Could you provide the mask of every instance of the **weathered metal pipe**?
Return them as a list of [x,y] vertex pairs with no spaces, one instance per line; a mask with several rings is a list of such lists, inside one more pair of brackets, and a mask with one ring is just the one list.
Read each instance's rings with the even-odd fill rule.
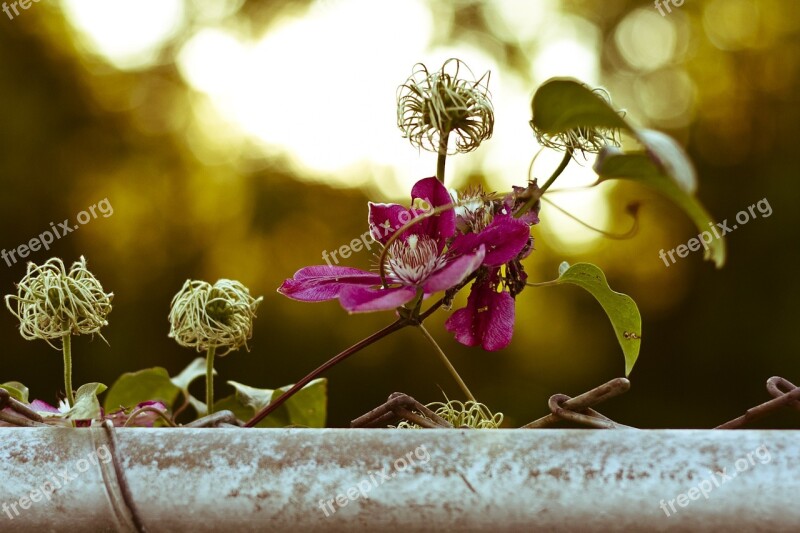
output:
[[471,430],[115,429],[118,470],[113,467],[111,435],[102,428],[17,428],[0,430],[0,531],[136,531],[138,525],[150,532],[273,531],[334,531],[359,529],[381,531],[683,530],[800,531],[800,431],[621,430]]

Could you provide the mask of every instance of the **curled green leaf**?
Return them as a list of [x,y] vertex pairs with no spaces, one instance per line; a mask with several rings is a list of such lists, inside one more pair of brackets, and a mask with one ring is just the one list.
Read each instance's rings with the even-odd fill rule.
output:
[[71,420],[89,420],[100,419],[102,416],[102,411],[97,396],[107,389],[106,385],[99,383],[88,383],[80,387],[76,393],[76,401],[73,407],[68,411],[64,413],[64,417]]
[[569,78],[552,78],[541,85],[534,95],[532,102],[532,117],[531,124],[540,142],[545,146],[558,147],[568,147],[596,153],[606,142],[614,142],[614,131],[631,129],[620,113],[611,106],[606,92],[601,89],[592,89],[577,80]]
[[27,404],[29,401],[29,391],[27,387],[23,384],[15,381],[11,381],[0,385],[0,389],[1,388],[5,389],[11,397],[23,403]]
[[[714,221],[696,197],[697,183],[696,171],[685,151],[674,139],[660,132],[636,127],[611,106],[607,98],[579,81],[567,78],[554,78],[546,82],[537,90],[532,102],[533,119],[531,123],[540,141],[560,137],[573,139],[574,148],[585,150],[588,145],[598,154],[594,169],[602,181],[610,179],[625,179],[636,181],[654,189],[672,201],[688,215],[702,233],[714,225]],[[726,254],[724,238],[714,235],[705,250],[705,259],[713,261],[718,269],[724,265]],[[615,146],[613,136],[607,133],[620,130],[634,138],[641,145],[634,150],[624,151]],[[605,140],[609,141],[603,146],[599,146]]]
[[[655,190],[669,199],[687,214],[701,233],[705,231],[709,236],[708,243],[704,240],[704,259],[713,261],[718,269],[724,265],[726,257],[725,238],[709,231],[709,227],[714,227],[714,220],[691,192],[693,180],[692,176],[685,171],[688,160],[681,162],[673,160],[670,164],[659,164],[653,155],[645,152],[625,153],[612,147],[602,150],[595,163],[594,168],[601,180],[616,179],[625,179],[640,183]],[[677,174],[669,174],[669,168],[684,169]],[[667,152],[662,151],[659,156],[664,160]],[[677,152],[673,152],[674,159],[681,159]]]
[[613,291],[609,286],[602,270],[593,264],[585,263],[577,263],[564,270],[556,281],[556,284],[569,284],[578,286],[589,292],[601,305],[611,322],[625,359],[625,376],[629,375],[638,357],[641,343],[641,316],[634,300],[627,295]]

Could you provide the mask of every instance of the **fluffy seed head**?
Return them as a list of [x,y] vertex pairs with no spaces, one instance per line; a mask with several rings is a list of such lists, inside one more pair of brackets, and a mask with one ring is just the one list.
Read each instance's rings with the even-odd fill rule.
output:
[[[436,402],[426,405],[437,415],[451,424],[454,428],[467,427],[475,429],[495,429],[499,428],[505,416],[501,413],[492,414],[486,405],[472,401],[462,402],[454,400],[449,400],[446,402]],[[402,421],[397,426],[398,429],[417,429],[421,426],[405,421]]]
[[173,297],[169,318],[171,325],[169,337],[173,338],[182,346],[204,351],[211,347],[224,347],[228,349],[218,355],[222,356],[243,346],[247,347],[247,342],[252,336],[253,321],[257,309],[263,298],[254,299],[244,285],[237,281],[222,279],[212,285],[204,281],[187,280],[181,290]]
[[423,64],[416,64],[412,74],[398,90],[398,127],[414,146],[433,152],[440,152],[440,143],[444,136],[453,137],[455,150],[451,153],[467,153],[477,148],[481,142],[492,137],[494,117],[488,86],[490,76],[489,71],[477,80],[458,78],[465,72],[474,78],[468,67],[461,61],[453,58],[446,61],[440,70],[430,73]]
[[17,295],[7,295],[5,299],[7,308],[20,322],[20,334],[27,340],[42,339],[54,348],[59,349],[51,341],[62,338],[66,335],[99,334],[101,328],[107,324],[106,318],[112,308],[113,293],[105,293],[101,284],[87,268],[85,258],[82,257],[67,271],[61,259],[52,258],[40,266],[33,263],[28,263],[26,275],[17,285]]

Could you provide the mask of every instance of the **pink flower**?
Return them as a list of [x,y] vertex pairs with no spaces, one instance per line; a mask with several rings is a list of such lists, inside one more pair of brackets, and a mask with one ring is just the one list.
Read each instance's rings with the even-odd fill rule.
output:
[[[447,290],[463,282],[484,262],[486,251],[480,243],[461,254],[446,250],[448,240],[456,233],[455,214],[452,210],[447,210],[416,223],[389,245],[386,264],[387,287],[382,287],[379,274],[354,268],[335,266],[313,266],[300,269],[292,278],[285,281],[277,291],[295,300],[311,302],[339,299],[341,305],[350,312],[363,312],[391,310],[410,302],[420,294],[426,297],[434,293]],[[414,218],[414,211],[397,204],[381,204],[369,203],[369,221],[372,228],[388,228],[377,241],[386,246],[392,232]],[[433,208],[451,204],[452,200],[443,185],[434,177],[419,180],[412,189],[412,202],[419,199],[425,201]]]
[[529,193],[538,189],[534,181],[527,189],[514,186],[514,193],[505,198],[493,211],[497,211],[489,223],[484,220],[486,228],[478,233],[467,233],[456,238],[451,249],[466,251],[478,246],[484,246],[487,251],[484,263],[475,282],[472,286],[466,307],[456,311],[445,323],[445,328],[455,334],[456,340],[468,346],[481,346],[489,352],[505,348],[512,340],[515,318],[515,296],[524,289],[527,276],[520,261],[533,251],[533,240],[530,236],[530,226],[539,223],[538,206],[516,219],[513,215],[524,201],[517,198],[525,193]]
[[[513,216],[538,188],[534,181],[527,188],[515,187],[513,193],[501,200],[494,200],[479,188],[471,189],[461,196],[455,206],[446,189],[434,177],[417,181],[412,190],[412,202],[424,199],[433,209],[453,205],[453,209],[446,209],[415,224],[390,243],[393,232],[414,218],[417,212],[397,204],[369,204],[369,222],[377,241],[387,247],[385,267],[386,287],[377,273],[341,266],[309,266],[301,269],[281,285],[279,292],[295,300],[310,302],[338,299],[343,307],[350,312],[364,312],[396,309],[417,298],[460,287],[471,275],[475,278],[466,307],[455,312],[445,324],[461,344],[481,347],[490,351],[502,349],[511,341],[515,317],[514,298],[525,286],[526,276],[521,261],[534,249],[529,227],[538,222],[538,206],[518,217]],[[450,300],[456,291],[450,291],[445,297]]]

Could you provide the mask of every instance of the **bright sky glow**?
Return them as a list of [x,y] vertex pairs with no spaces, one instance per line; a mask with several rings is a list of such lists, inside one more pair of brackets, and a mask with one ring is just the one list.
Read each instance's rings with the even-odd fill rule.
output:
[[[471,45],[453,44],[450,48],[432,47],[433,16],[425,0],[390,3],[369,0],[321,0],[294,16],[280,18],[259,38],[249,40],[232,30],[206,26],[184,41],[176,62],[186,82],[206,99],[207,104],[195,106],[199,125],[213,125],[214,130],[203,135],[234,138],[243,135],[260,145],[266,153],[283,152],[290,157],[303,179],[314,179],[342,187],[367,187],[389,198],[406,197],[413,182],[434,173],[436,156],[413,148],[401,135],[396,125],[395,89],[407,78],[416,62],[424,62],[432,71],[452,56],[464,60],[478,78],[488,69],[492,72],[490,85],[496,116],[494,136],[475,152],[448,158],[448,173],[454,186],[463,185],[469,172],[484,171],[492,189],[503,192],[526,181],[530,160],[539,148],[529,127],[531,97],[535,86],[552,76],[572,76],[596,85],[599,69],[597,27],[584,19],[560,14],[553,3],[503,1],[493,5],[494,25],[507,27],[522,42],[534,39],[533,27],[546,34],[558,26],[559,33],[543,40],[532,60],[529,80],[498,66],[491,56]],[[132,68],[150,62],[183,21],[184,9],[181,0],[66,0],[65,12],[91,50],[120,68]],[[601,192],[592,190],[557,196],[558,204],[602,226],[608,215]],[[566,245],[590,244],[598,236],[567,220],[559,222],[559,239]],[[588,163],[585,168],[571,167],[559,181],[559,187],[589,182],[593,177]],[[559,154],[544,153],[538,160],[534,173],[542,182],[558,163]],[[520,26],[520,19],[540,22]]]
[[97,53],[105,58],[115,66],[122,69],[133,69],[151,64],[164,42],[175,34],[183,20],[183,0],[64,0],[63,7],[66,17],[82,36],[86,47],[92,52]]

